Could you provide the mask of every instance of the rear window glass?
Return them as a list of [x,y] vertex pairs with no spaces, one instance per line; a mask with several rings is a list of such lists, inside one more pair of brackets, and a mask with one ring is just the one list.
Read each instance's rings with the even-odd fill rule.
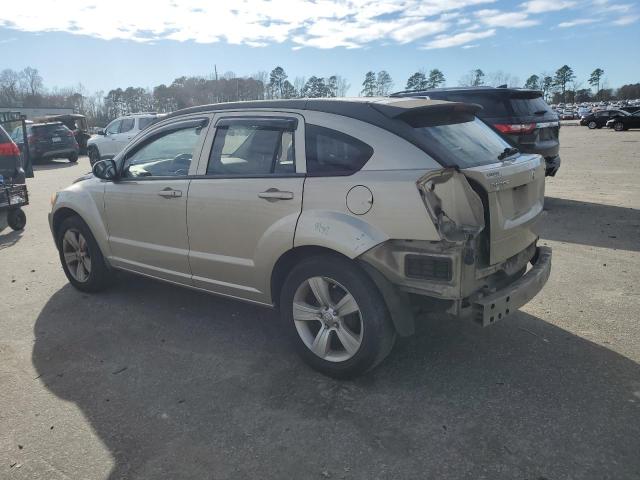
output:
[[542,97],[537,97],[533,98],[512,98],[509,100],[512,108],[515,115],[519,115],[523,116],[532,115],[537,112],[541,112],[550,110],[550,108],[543,99]]
[[52,124],[50,125],[35,125],[31,126],[31,130],[36,133],[45,135],[52,134],[64,134],[71,131],[68,128],[61,124]]
[[140,117],[138,120],[139,130],[143,130],[155,122],[158,119],[155,117]]
[[305,133],[306,143],[307,174],[321,176],[340,175],[348,175],[361,169],[373,154],[373,148],[367,144],[355,138],[333,129],[307,124]]
[[443,163],[465,168],[480,166],[499,162],[498,157],[505,149],[511,147],[507,143],[484,123],[477,118],[468,122],[418,128],[413,129],[421,138],[421,143],[428,147],[428,153],[435,158]]
[[458,94],[448,94],[444,99],[448,101],[468,103],[477,104],[483,107],[481,111],[476,114],[481,118],[488,117],[501,117],[508,116],[507,106],[504,98],[496,95],[490,95],[476,94],[472,95]]

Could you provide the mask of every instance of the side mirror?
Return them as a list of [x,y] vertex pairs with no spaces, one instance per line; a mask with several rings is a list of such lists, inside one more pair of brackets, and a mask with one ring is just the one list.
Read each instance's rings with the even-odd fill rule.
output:
[[106,135],[106,133],[104,129],[98,129],[96,132],[96,134],[101,135]]
[[118,175],[116,163],[111,159],[97,161],[93,166],[92,171],[94,175],[98,178],[111,181],[116,179]]

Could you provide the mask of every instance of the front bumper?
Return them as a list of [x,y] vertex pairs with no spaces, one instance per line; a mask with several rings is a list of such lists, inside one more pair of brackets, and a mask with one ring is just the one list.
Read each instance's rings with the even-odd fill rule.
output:
[[474,300],[471,305],[474,319],[484,326],[490,325],[514,312],[537,295],[546,283],[550,275],[552,251],[550,247],[538,247],[532,263],[533,267],[524,275],[508,286],[498,291]]

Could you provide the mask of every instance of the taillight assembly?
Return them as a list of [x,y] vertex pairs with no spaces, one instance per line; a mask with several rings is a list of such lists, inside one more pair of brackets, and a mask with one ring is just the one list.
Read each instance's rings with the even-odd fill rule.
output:
[[502,133],[509,134],[527,134],[533,132],[536,126],[536,123],[524,123],[522,124],[494,124],[495,128]]
[[19,156],[20,154],[19,148],[17,146],[14,142],[9,142],[5,143],[0,143],[0,156]]

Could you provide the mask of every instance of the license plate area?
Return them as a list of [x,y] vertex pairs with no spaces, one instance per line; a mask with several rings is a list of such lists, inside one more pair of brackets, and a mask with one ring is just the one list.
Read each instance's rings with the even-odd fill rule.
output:
[[51,139],[53,143],[56,143],[61,142],[61,137],[52,137]]

